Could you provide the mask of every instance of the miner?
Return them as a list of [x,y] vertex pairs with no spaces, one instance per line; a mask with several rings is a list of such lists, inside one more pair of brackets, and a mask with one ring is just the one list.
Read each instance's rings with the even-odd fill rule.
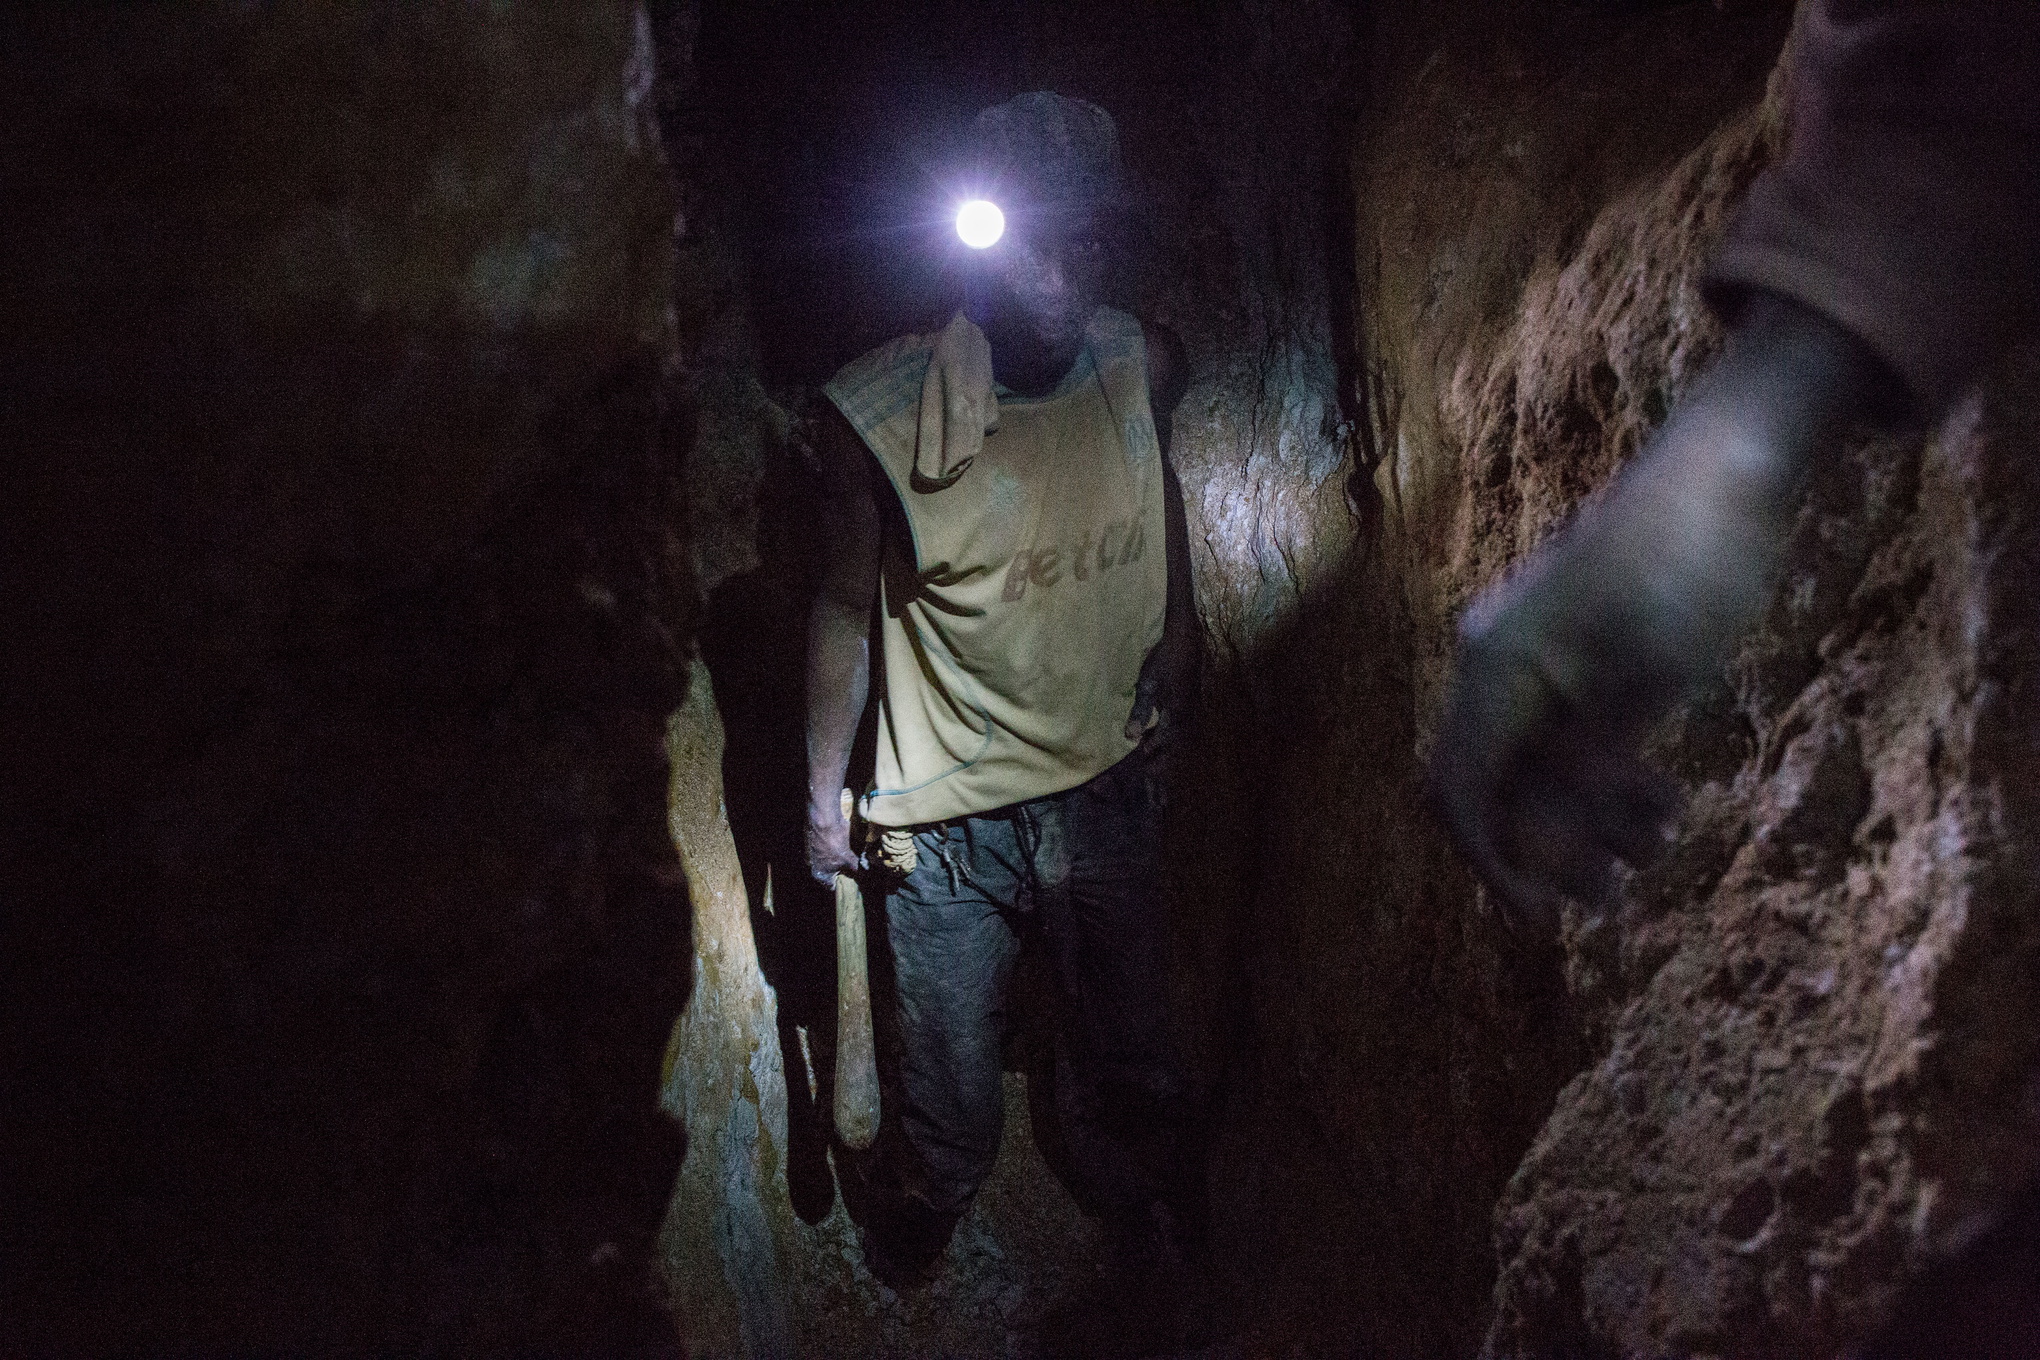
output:
[[1612,860],[1646,861],[1662,843],[1672,795],[1636,755],[1643,732],[1690,686],[1714,674],[1765,604],[1796,506],[1794,488],[1852,424],[1922,423],[1936,417],[2040,310],[2040,25],[2028,0],[1811,0],[1801,9],[1793,41],[1786,156],[1757,180],[1702,284],[1729,327],[1725,353],[1606,496],[1469,609],[1430,778],[1433,795],[1458,843],[1518,927],[1550,930],[1560,896],[1599,897]]
[[[1180,346],[1170,333],[1100,304],[1125,195],[1113,120],[1090,103],[1038,92],[985,111],[972,126],[971,199],[956,221],[971,254],[963,309],[932,333],[903,337],[847,365],[824,389],[830,405],[819,438],[823,570],[808,635],[809,867],[819,881],[866,872],[867,895],[883,894],[883,933],[896,981],[899,1093],[878,1146],[889,1203],[867,1223],[866,1251],[882,1279],[922,1277],[993,1166],[1002,1128],[1001,1055],[1015,965],[1024,943],[1036,944],[1055,986],[1055,1104],[1080,1197],[1103,1218],[1123,1265],[1152,1274],[1183,1258],[1193,1227],[1192,1119],[1165,1006],[1165,927],[1157,865],[1161,752],[1184,720],[1197,655],[1181,494],[1167,455],[1170,411],[1185,388]],[[847,816],[839,796],[866,707],[875,728],[875,767]],[[868,850],[862,827],[884,833]]]

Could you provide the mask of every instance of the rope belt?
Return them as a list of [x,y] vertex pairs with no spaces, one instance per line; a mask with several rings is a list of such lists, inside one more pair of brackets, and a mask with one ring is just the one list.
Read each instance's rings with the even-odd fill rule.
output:
[[884,829],[878,837],[878,860],[887,870],[902,876],[911,874],[918,865],[918,852],[913,832],[903,829]]

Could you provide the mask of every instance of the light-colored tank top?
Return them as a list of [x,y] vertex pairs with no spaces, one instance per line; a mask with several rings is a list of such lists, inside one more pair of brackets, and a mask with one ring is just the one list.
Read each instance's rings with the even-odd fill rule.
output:
[[[962,343],[985,355],[982,338],[961,316],[945,332],[895,342],[844,368],[825,390],[878,458],[901,503],[910,543],[889,543],[881,575],[878,737],[874,786],[862,799],[863,814],[877,826],[909,826],[954,818],[1073,788],[1115,764],[1138,744],[1124,733],[1142,663],[1163,632],[1167,575],[1161,461],[1147,390],[1145,347],[1136,319],[1102,308],[1090,324],[1085,350],[1055,391],[1036,399],[985,390],[980,404],[958,399],[958,377],[930,372]],[[971,418],[966,455],[941,457],[939,413],[921,409],[947,393],[952,428],[960,414]]]

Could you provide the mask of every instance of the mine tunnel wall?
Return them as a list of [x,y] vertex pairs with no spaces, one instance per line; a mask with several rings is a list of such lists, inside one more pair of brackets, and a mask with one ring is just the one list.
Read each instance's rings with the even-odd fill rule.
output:
[[648,1259],[682,1140],[652,1102],[666,1030],[686,998],[687,899],[665,822],[664,718],[681,698],[695,600],[679,478],[688,415],[669,400],[678,333],[672,298],[673,185],[648,103],[654,55],[642,14],[608,0],[535,6],[18,6],[6,16],[0,154],[19,205],[5,222],[7,519],[4,1037],[0,1350],[20,1355],[673,1353],[671,1322],[647,1287]]
[[[1822,1355],[1875,1327],[1900,1281],[1966,1236],[2028,1175],[2031,935],[2012,911],[2028,869],[1994,820],[2019,818],[2017,740],[1993,735],[1961,796],[1906,801],[1908,759],[1948,759],[1976,642],[1886,640],[1893,603],[1860,573],[1967,583],[1957,595],[1907,594],[1918,629],[1949,613],[1980,617],[2027,550],[2018,514],[1978,538],[1979,486],[2020,505],[2021,378],[2010,371],[1935,441],[1868,445],[1811,491],[1781,603],[1721,682],[1682,709],[1653,743],[1694,792],[1674,853],[1607,912],[1570,915],[1558,947],[1509,939],[1422,807],[1417,779],[1461,607],[1613,475],[1718,348],[1719,327],[1695,294],[1695,274],[1743,191],[1781,146],[1790,6],[1382,6],[1355,17],[1312,5],[1270,5],[1196,22],[1029,28],[1024,69],[976,70],[984,102],[1035,84],[1096,98],[1116,112],[1148,210],[1145,261],[1125,300],[1185,335],[1195,375],[1175,428],[1209,663],[1197,737],[1176,776],[1169,840],[1185,1041],[1215,1098],[1213,1179],[1221,1269],[1236,1322],[1265,1339],[1402,1354],[1702,1351]],[[1946,865],[1893,872],[1888,857],[1910,837],[1980,837]],[[884,326],[808,350],[808,379],[880,337]],[[1794,808],[1846,793],[1838,826]],[[1938,1076],[1907,1065],[1936,1050],[1956,1054]],[[1914,561],[1927,541],[1955,555],[1933,567]],[[1948,698],[1918,689],[1935,672],[1950,676]]]
[[[1625,880],[1616,905],[1567,914],[1562,973],[1588,1064],[1564,1088],[1497,1208],[1490,1353],[1829,1355],[1878,1326],[1903,1280],[1975,1235],[2031,1181],[2035,1145],[2031,786],[2030,633],[2014,601],[2031,578],[2033,368],[2030,354],[2010,361],[1932,433],[1857,444],[1812,480],[1772,610],[1723,675],[1658,731],[1653,752],[1686,782],[1691,799],[1664,864]],[[1720,341],[1694,279],[1745,186],[1780,150],[1793,69],[1780,7],[1685,7],[1448,29],[1360,147],[1363,345],[1412,635],[1413,697],[1418,715],[1435,713],[1453,614],[1633,454]]]
[[670,1353],[672,1319],[700,1354],[1005,1353],[1089,1267],[1098,1245],[1036,1145],[1017,1078],[1006,1151],[937,1297],[891,1297],[861,1271],[825,1153],[832,941],[800,865],[797,680],[811,536],[801,421],[830,369],[945,303],[928,235],[873,230],[910,206],[944,124],[1024,88],[1055,87],[1113,110],[1143,207],[1117,300],[1183,334],[1194,381],[1175,422],[1207,656],[1201,712],[1172,784],[1168,851],[1184,1047],[1210,1099],[1216,1281],[1226,1324],[1271,1353],[1828,1355],[1880,1322],[1903,1281],[1974,1235],[2036,1169],[2033,642],[2036,369],[2010,362],[1929,436],[1859,443],[1809,490],[1784,584],[1761,632],[1653,741],[1692,791],[1673,854],[1547,948],[1510,939],[1423,809],[1417,782],[1460,610],[1632,455],[1720,342],[1692,279],[1740,194],[1782,144],[1789,5],[1068,5],[898,6],[862,18],[825,5],[668,3],[207,12],[101,5],[11,23],[4,150],[43,209],[8,217],[10,422],[34,469],[10,501],[8,948],[5,1252],[0,1348],[25,1352]]

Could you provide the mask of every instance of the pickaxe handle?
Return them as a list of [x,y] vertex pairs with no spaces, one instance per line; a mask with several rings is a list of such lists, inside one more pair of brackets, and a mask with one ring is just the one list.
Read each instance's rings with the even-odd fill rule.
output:
[[880,1093],[876,1066],[869,976],[866,916],[860,889],[852,876],[839,873],[834,880],[838,967],[838,1017],[834,1089],[834,1119],[838,1135],[847,1146],[859,1150],[869,1147],[876,1138],[880,1120]]

